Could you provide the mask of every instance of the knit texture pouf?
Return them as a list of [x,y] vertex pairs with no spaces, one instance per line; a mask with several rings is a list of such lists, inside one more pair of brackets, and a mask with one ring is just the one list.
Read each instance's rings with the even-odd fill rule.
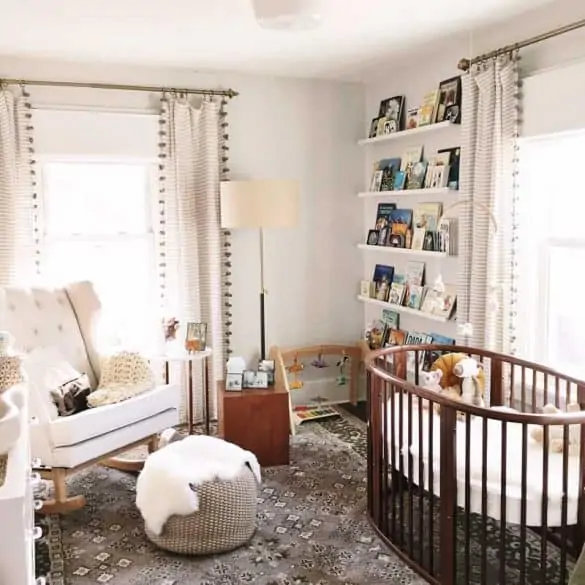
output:
[[231,480],[217,480],[203,483],[195,488],[199,497],[199,511],[185,516],[174,515],[168,519],[160,536],[154,534],[146,528],[146,535],[154,544],[166,550],[177,553],[195,555],[207,555],[225,552],[238,548],[248,542],[254,533],[256,525],[257,497],[258,484],[250,468],[246,464],[238,476]]

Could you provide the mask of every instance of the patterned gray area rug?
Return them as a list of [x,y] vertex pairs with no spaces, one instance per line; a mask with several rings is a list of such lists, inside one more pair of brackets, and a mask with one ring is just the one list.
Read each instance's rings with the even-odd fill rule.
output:
[[135,506],[135,476],[96,466],[72,477],[70,486],[73,493],[85,493],[89,504],[82,510],[63,517],[51,516],[43,521],[47,533],[45,561],[50,564],[51,585],[227,585],[249,583],[260,585],[371,585],[384,583],[421,585],[425,583],[386,548],[371,528],[366,518],[366,493],[365,430],[362,423],[345,416],[335,420],[306,424],[291,443],[291,466],[264,470],[263,484],[259,490],[258,530],[248,545],[232,553],[204,558],[176,556],[157,549],[145,538],[142,519]]

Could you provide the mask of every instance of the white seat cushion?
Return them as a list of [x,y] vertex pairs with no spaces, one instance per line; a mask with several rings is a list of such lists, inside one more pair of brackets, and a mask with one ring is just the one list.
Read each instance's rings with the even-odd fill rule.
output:
[[74,445],[93,438],[99,437],[150,417],[168,409],[179,409],[180,399],[180,387],[171,385],[164,385],[143,393],[137,396],[119,403],[97,407],[66,417],[60,417],[52,421],[49,426],[52,443],[54,447],[62,447]]

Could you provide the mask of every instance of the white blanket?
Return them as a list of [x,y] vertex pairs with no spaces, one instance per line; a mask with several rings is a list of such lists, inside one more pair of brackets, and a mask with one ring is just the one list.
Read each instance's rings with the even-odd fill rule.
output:
[[136,504],[144,519],[147,528],[155,534],[160,535],[168,518],[173,515],[187,515],[199,510],[199,499],[195,487],[201,484],[215,479],[228,480],[233,479],[241,472],[244,465],[249,465],[259,483],[261,479],[261,471],[256,456],[252,453],[216,437],[204,436],[189,436],[182,440],[172,443],[149,456],[137,481],[136,490]]

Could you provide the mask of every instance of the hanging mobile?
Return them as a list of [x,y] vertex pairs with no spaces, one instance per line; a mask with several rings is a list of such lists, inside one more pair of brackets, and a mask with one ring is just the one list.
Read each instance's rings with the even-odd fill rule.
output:
[[344,371],[345,367],[348,363],[350,359],[347,355],[343,352],[340,360],[336,364],[339,368],[339,375],[336,379],[337,386],[342,386],[347,384],[347,377]]
[[319,369],[328,367],[328,363],[324,360],[322,355],[322,351],[320,351],[316,359],[314,359],[311,363],[312,366]]
[[298,361],[298,354],[295,356],[292,364],[286,368],[288,373],[291,373],[293,376],[293,380],[290,385],[290,389],[299,389],[303,387],[303,382],[298,379],[298,374],[304,369],[304,365]]

